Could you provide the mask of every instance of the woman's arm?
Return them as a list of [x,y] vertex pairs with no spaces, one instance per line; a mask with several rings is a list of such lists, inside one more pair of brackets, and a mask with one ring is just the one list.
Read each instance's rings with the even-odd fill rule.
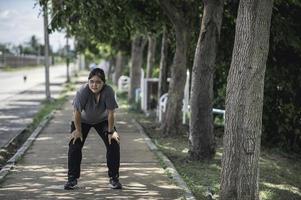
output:
[[112,132],[115,130],[113,129],[115,121],[114,110],[107,110],[108,112],[108,132]]
[[119,144],[120,142],[119,134],[114,130],[115,115],[114,117],[114,110],[107,110],[108,112],[108,134],[109,144],[111,144],[111,139],[113,139],[117,141]]
[[73,115],[74,113],[74,120],[75,130],[72,132],[70,140],[74,139],[73,140],[73,145],[77,139],[78,139],[79,137],[82,142],[83,140],[81,129],[81,113],[77,110],[75,108]]

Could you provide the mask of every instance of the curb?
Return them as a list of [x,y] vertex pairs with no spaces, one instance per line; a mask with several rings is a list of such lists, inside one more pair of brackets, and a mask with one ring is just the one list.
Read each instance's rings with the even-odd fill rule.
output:
[[[18,140],[18,138],[25,132],[26,128],[26,125],[25,128],[21,130],[17,133],[17,135],[12,138],[2,147],[0,147],[6,149],[10,147],[10,146],[14,141]],[[32,123],[32,122],[33,121],[29,122]],[[28,127],[28,124],[27,125]]]
[[22,157],[41,132],[43,129],[52,118],[54,114],[55,111],[52,111],[51,113],[47,115],[44,119],[37,127],[32,133],[22,146],[22,147],[18,149],[18,150],[14,155],[13,157],[12,157],[8,160],[6,165],[1,169],[0,174],[0,182],[2,182],[11,169],[13,169],[15,165]]
[[140,134],[142,135],[150,150],[156,154],[164,163],[167,167],[168,168],[165,168],[166,171],[171,174],[172,178],[176,181],[177,185],[181,187],[184,191],[184,196],[186,200],[196,200],[191,191],[186,184],[177,171],[173,164],[157,147],[151,140],[148,136],[144,131],[142,126],[134,119],[132,119],[132,121],[139,130]]

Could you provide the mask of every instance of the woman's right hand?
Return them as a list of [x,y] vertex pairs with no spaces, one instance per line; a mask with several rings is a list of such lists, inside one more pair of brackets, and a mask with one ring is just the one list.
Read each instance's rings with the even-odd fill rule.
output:
[[70,142],[73,138],[73,144],[75,144],[75,142],[79,137],[82,143],[83,142],[83,138],[81,132],[77,130],[74,130],[71,134],[70,138]]

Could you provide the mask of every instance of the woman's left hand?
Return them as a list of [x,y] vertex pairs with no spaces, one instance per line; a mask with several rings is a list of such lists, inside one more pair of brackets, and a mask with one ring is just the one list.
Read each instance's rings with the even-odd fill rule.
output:
[[120,140],[119,135],[115,130],[113,133],[114,134],[109,134],[108,136],[109,144],[111,144],[111,140],[113,139],[116,140],[117,143],[120,144]]

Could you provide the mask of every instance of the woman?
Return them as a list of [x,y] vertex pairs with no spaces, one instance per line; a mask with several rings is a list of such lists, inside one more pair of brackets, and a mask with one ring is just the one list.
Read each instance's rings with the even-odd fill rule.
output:
[[114,109],[118,108],[113,89],[108,85],[105,84],[105,75],[103,70],[99,68],[95,68],[90,73],[88,79],[88,83],[82,86],[77,92],[73,101],[74,111],[74,118],[71,124],[71,136],[69,144],[68,159],[68,180],[63,189],[69,190],[74,189],[77,184],[77,180],[80,176],[80,168],[82,157],[82,149],[88,134],[91,127],[95,128],[98,134],[105,143],[107,152],[106,154],[108,171],[108,175],[110,179],[110,185],[112,189],[121,189],[122,187],[119,181],[120,151],[120,141],[119,136],[114,125]]

